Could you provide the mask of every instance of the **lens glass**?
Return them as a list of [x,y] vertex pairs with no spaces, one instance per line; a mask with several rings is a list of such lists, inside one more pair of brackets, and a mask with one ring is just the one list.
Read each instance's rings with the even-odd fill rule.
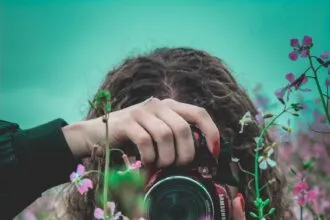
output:
[[212,199],[206,188],[198,182],[190,178],[182,176],[170,176],[158,182],[150,188],[146,195],[145,199],[148,205],[147,215],[149,220],[198,220],[203,217],[208,216],[212,219],[214,211]]

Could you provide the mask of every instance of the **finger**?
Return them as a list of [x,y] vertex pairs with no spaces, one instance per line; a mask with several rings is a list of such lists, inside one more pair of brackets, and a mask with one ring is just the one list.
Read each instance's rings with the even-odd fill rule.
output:
[[242,194],[238,193],[238,194],[233,201],[233,220],[245,220],[245,203]]
[[141,157],[141,161],[145,164],[149,164],[155,161],[156,155],[151,136],[150,135],[142,126],[135,122],[133,122],[129,124],[128,123],[125,127],[125,132],[128,138],[129,139],[136,145],[139,151]]
[[179,115],[169,108],[165,106],[164,108],[160,108],[155,114],[170,127],[173,133],[174,137],[175,146],[176,154],[176,161],[175,161],[177,165],[183,165],[188,163],[192,161],[194,157],[195,153],[194,141],[193,139],[192,132],[190,126],[187,121],[186,121]]
[[138,109],[140,110],[136,110],[134,116],[136,121],[151,135],[152,139],[156,142],[157,146],[158,156],[156,165],[159,167],[163,167],[167,166],[171,164],[175,161],[175,153],[174,138],[173,133],[170,127],[164,122],[158,118],[154,115],[144,110]]
[[213,121],[211,117],[205,109],[194,105],[178,102],[172,99],[166,99],[162,101],[170,108],[177,113],[183,118],[187,121],[196,125],[204,134],[206,138],[207,144],[210,151],[212,153],[217,157],[220,151],[220,134],[218,129],[216,125]]

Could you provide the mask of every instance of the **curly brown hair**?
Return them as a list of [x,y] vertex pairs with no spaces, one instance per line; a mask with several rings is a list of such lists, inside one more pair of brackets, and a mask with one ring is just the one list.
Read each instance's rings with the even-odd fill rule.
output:
[[[240,159],[240,164],[246,171],[254,172],[254,153],[255,143],[254,138],[260,134],[260,129],[255,125],[250,125],[245,128],[243,133],[239,133],[240,129],[239,121],[246,112],[250,111],[252,115],[257,114],[257,110],[246,93],[238,84],[222,60],[203,51],[189,48],[159,48],[147,54],[126,59],[123,64],[109,72],[99,90],[109,90],[112,96],[111,100],[113,112],[138,103],[151,96],[161,99],[168,98],[202,107],[207,110],[220,130],[223,137],[230,142],[234,156]],[[282,219],[284,211],[287,207],[284,191],[286,180],[279,166],[273,169],[262,171],[260,179],[260,186],[270,180],[274,180],[261,193],[262,199],[270,198],[270,207],[276,208],[276,212],[269,219]],[[81,196],[74,192],[68,194],[68,205],[67,209],[72,219],[93,219],[95,191],[88,192],[87,198]],[[239,191],[243,193],[246,201],[247,220],[251,217],[247,214],[251,211],[257,212],[253,203],[255,196],[253,181],[249,175],[240,171],[239,176],[240,180]],[[90,108],[86,119],[101,117],[100,112]],[[90,159],[86,159],[84,163],[88,168],[93,169],[97,168],[97,164]],[[277,154],[275,149],[275,158]],[[270,143],[269,136],[267,139]]]

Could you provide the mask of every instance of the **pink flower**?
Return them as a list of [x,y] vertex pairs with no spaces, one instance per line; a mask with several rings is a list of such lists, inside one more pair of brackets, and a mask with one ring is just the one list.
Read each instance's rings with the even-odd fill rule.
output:
[[93,188],[93,184],[91,180],[87,178],[82,178],[85,173],[85,168],[83,165],[79,164],[76,172],[72,172],[70,176],[70,179],[72,183],[74,183],[78,190],[80,194],[83,194],[87,192],[88,190]]
[[[115,210],[116,206],[114,202],[107,202],[107,205],[109,209],[111,218],[113,220],[119,220],[119,219],[122,215],[122,213],[120,212],[115,213]],[[97,219],[108,219],[106,218],[105,218],[104,214],[104,210],[100,209],[101,208],[96,208],[94,211],[94,217]]]
[[309,36],[305,35],[303,38],[302,42],[303,46],[309,47],[312,46],[313,42],[312,43],[312,38]]
[[289,53],[289,58],[294,61],[298,59],[299,55],[302,57],[307,57],[309,53],[309,50],[313,43],[312,40],[312,38],[306,35],[305,35],[302,40],[302,44],[300,46],[299,41],[299,40],[295,38],[290,40],[290,44],[293,49],[293,51]]
[[131,164],[131,169],[137,169],[141,168],[142,164],[142,162],[141,161],[137,161]]
[[295,38],[290,40],[290,45],[293,47],[298,47],[299,45],[299,40]]
[[294,186],[292,191],[295,196],[300,194],[304,191],[308,189],[308,187],[307,183],[301,181],[301,182],[296,183]]
[[315,202],[317,198],[318,194],[316,190],[307,190],[309,187],[307,183],[302,181],[300,181],[296,183],[292,191],[295,196],[295,197],[297,200],[298,205],[303,206],[307,204],[309,202]]
[[298,52],[294,51],[293,51],[289,53],[289,58],[294,61],[298,59],[298,54],[299,56]]
[[295,77],[293,73],[288,73],[287,75],[286,73],[286,78],[289,82],[288,88],[290,88],[294,87],[296,91],[297,90],[304,92],[308,92],[312,90],[309,89],[304,89],[300,87],[308,82],[308,78],[303,74],[296,78]]
[[324,51],[326,52],[323,52],[320,56],[320,58],[325,60],[329,58],[330,56],[330,52]]

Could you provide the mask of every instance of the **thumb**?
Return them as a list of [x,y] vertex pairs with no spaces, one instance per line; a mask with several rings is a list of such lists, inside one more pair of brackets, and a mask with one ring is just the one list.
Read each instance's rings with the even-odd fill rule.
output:
[[234,198],[233,203],[233,220],[245,220],[245,202],[243,197],[241,193],[237,193],[237,196]]

